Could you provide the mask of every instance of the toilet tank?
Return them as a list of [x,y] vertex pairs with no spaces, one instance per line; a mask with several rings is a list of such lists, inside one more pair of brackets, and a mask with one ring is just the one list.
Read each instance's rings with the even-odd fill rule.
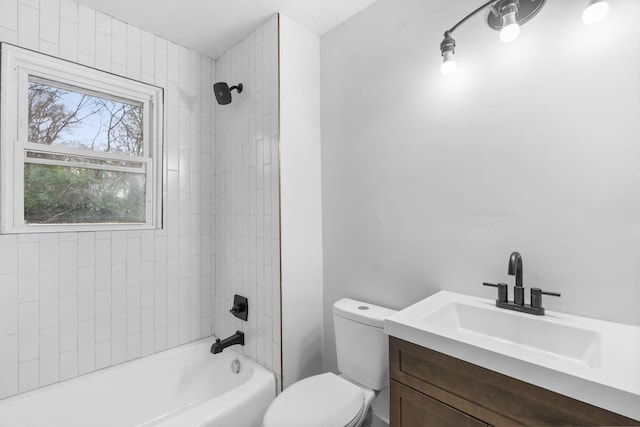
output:
[[351,299],[342,299],[333,304],[333,313],[335,332],[338,367],[339,372],[357,382],[374,390],[381,390],[388,386],[388,338],[384,331],[384,319],[395,313],[395,310]]

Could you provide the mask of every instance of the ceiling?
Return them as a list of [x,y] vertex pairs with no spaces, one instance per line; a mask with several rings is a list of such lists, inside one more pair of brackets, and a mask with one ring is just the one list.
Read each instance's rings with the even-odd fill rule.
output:
[[281,13],[319,35],[330,30],[376,0],[76,0],[94,9],[101,11],[118,19],[215,58],[239,41],[277,12]]

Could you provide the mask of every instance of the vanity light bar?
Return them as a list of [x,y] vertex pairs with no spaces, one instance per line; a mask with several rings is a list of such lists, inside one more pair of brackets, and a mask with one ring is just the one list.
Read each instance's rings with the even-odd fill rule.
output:
[[[491,0],[481,5],[466,16],[444,33],[444,38],[440,45],[441,54],[443,58],[441,66],[441,74],[446,75],[454,74],[456,67],[456,63],[454,58],[456,43],[452,34],[459,26],[485,8],[490,6],[491,10],[487,18],[487,24],[492,28],[500,31],[501,41],[508,42],[515,40],[520,32],[520,26],[527,22],[537,14],[544,5],[546,0],[523,0],[521,4],[520,0]],[[609,9],[608,3],[604,0],[590,0],[582,13],[582,21],[587,24],[594,24],[603,20],[608,13]]]

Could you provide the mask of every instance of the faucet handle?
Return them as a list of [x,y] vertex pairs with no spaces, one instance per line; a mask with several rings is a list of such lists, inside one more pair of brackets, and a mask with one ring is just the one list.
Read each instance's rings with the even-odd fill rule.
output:
[[236,317],[242,320],[247,321],[248,315],[248,298],[236,294],[234,297],[234,304],[230,310],[230,313]]
[[492,283],[483,282],[483,285],[486,286],[494,287],[498,288],[498,297],[497,301],[502,302],[507,302],[508,300],[508,285],[505,283],[492,284]]
[[531,307],[536,308],[542,308],[542,294],[547,295],[559,297],[562,295],[556,292],[552,292],[544,291],[539,288],[531,288]]

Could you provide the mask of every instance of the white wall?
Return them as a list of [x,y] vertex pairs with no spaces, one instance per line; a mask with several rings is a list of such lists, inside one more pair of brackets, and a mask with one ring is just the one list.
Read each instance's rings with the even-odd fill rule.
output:
[[283,379],[285,387],[300,379],[322,372],[323,327],[322,322],[322,239],[320,109],[320,43],[317,35],[284,16],[280,15],[280,147],[281,169],[280,179],[281,193],[282,257],[282,323]]
[[520,38],[512,44],[501,44],[497,33],[486,26],[484,13],[471,19],[456,31],[458,72],[448,79],[439,74],[441,34],[475,7],[472,1],[380,0],[321,38],[322,136],[325,356],[327,369],[336,369],[331,304],[345,295],[399,309],[442,289],[494,298],[494,290],[480,286],[485,281],[514,283],[507,273],[508,254],[517,249],[524,257],[524,284],[562,293],[562,298],[547,297],[543,303],[550,309],[631,324],[640,324],[640,292],[638,288],[640,257],[640,28],[635,21],[640,14],[640,3],[632,0],[611,1],[611,14],[598,26],[584,26],[579,19],[585,2],[549,1],[539,15],[523,26]]
[[[232,92],[232,103],[224,106],[216,105],[215,174],[215,236],[214,247],[216,286],[215,293],[215,335],[223,339],[238,330],[245,331],[245,346],[238,350],[275,372],[279,383],[281,378],[280,313],[280,251],[279,196],[278,178],[279,174],[278,142],[279,138],[278,115],[278,19],[276,14],[216,60],[215,66],[217,81],[226,81],[230,86],[243,83],[243,93]],[[246,296],[249,301],[249,313],[247,323],[234,317],[228,312],[233,305],[234,293]]]
[[165,138],[164,229],[159,231],[59,233],[0,236],[0,398],[39,387],[211,335],[212,331],[211,204],[211,157],[212,149],[211,108],[212,60],[171,42],[68,0],[0,0],[0,40],[162,87],[165,95]]

